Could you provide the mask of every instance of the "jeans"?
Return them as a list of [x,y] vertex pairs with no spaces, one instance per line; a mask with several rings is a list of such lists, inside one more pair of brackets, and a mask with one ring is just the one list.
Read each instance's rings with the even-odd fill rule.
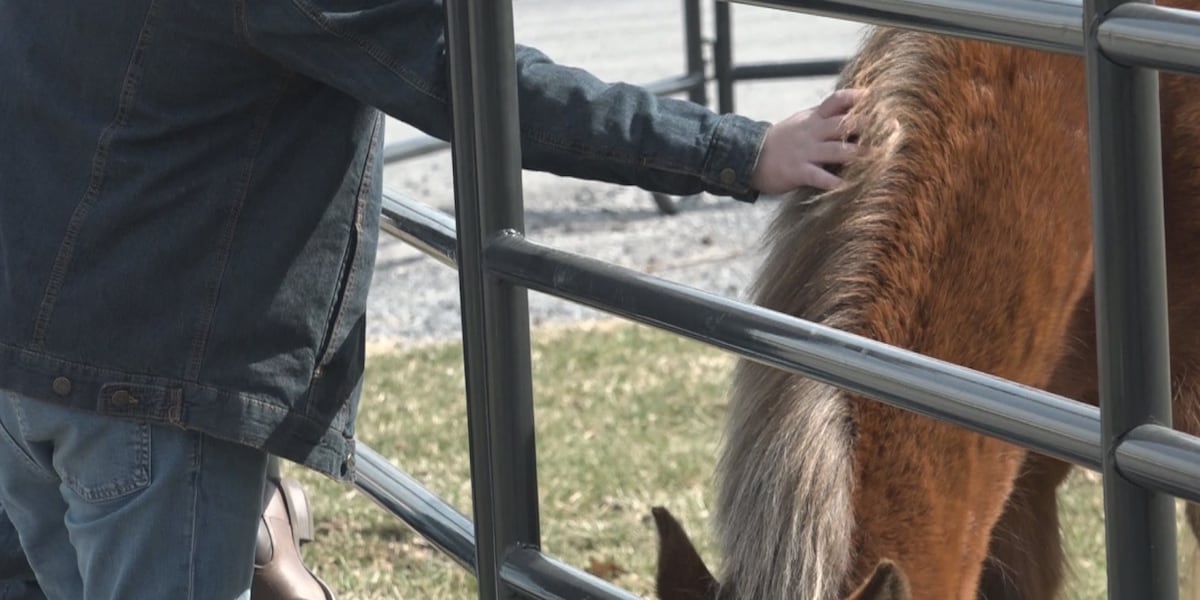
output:
[[16,530],[4,509],[0,505],[0,600],[45,600],[45,596],[37,585],[36,578],[21,547]]
[[[41,403],[0,390],[0,518],[0,575],[0,599],[103,600],[150,598],[221,600],[248,599],[268,455],[255,449],[176,428],[112,418]],[[19,556],[27,557],[41,589],[30,585]]]

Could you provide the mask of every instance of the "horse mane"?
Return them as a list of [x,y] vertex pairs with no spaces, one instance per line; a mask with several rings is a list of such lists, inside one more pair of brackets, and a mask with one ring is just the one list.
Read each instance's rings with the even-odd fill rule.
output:
[[[837,597],[850,565],[854,519],[852,512],[852,427],[845,395],[839,389],[749,361],[741,361],[734,371],[726,439],[718,466],[717,535],[725,559],[720,580],[734,586],[738,598],[785,598],[799,590],[811,591],[813,600],[828,600]],[[904,160],[908,132],[929,117],[910,88],[900,89],[891,82],[911,82],[922,73],[895,74],[881,79],[881,71],[929,69],[927,40],[919,43],[897,30],[881,30],[869,38],[846,69],[838,87],[869,85],[869,95],[860,103],[869,109],[853,113],[865,154],[843,171],[844,187],[819,195],[804,190],[785,200],[764,237],[769,251],[751,290],[753,302],[770,309],[878,339],[888,332],[873,330],[867,310],[884,297],[893,297],[889,309],[904,312],[903,290],[889,289],[883,271],[891,258],[905,251],[896,232],[903,208],[892,200],[923,182],[913,180]]]

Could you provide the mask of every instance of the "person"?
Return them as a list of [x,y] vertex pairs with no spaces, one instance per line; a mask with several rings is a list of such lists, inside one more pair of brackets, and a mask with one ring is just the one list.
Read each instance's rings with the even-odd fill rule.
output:
[[[355,426],[364,365],[365,305],[374,263],[381,204],[381,142],[384,113],[445,140],[452,134],[441,0],[234,0],[211,2],[124,1],[115,3],[0,2],[0,325],[0,542],[0,556],[24,555],[37,578],[2,587],[11,597],[245,599],[249,594],[269,457],[275,455],[344,482],[353,479]],[[635,85],[602,81],[584,70],[556,63],[533,47],[516,48],[523,167],[529,169],[678,195],[706,192],[747,201],[805,186],[832,187],[840,182],[826,167],[855,157],[845,117],[862,91],[838,90],[818,106],[772,124],[652,94]]]

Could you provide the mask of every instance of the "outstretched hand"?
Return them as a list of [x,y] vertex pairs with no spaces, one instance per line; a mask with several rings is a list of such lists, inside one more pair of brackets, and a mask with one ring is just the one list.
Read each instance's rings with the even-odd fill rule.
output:
[[834,92],[817,107],[796,113],[770,127],[767,132],[751,182],[759,192],[772,195],[785,193],[800,187],[809,186],[826,190],[840,185],[842,180],[825,169],[823,165],[845,164],[857,155],[859,145],[845,141],[854,132],[850,130],[846,114],[862,96],[864,91],[860,89],[843,89]]

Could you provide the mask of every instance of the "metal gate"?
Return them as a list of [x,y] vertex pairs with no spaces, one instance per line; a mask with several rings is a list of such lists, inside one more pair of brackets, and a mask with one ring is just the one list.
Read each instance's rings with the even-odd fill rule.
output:
[[453,94],[456,219],[421,204],[391,195],[385,199],[383,228],[459,269],[474,513],[473,523],[369,448],[359,444],[360,488],[477,576],[480,598],[631,598],[635,596],[540,552],[527,290],[540,291],[700,341],[747,358],[1014,443],[1103,473],[1110,599],[1176,598],[1174,496],[1200,502],[1200,440],[1171,428],[1157,68],[1200,74],[1200,14],[1119,0],[1087,0],[1081,5],[1062,0],[752,0],[745,3],[1085,56],[1087,78],[1100,396],[1099,408],[730,299],[529,241],[524,237],[511,0],[446,0]]

